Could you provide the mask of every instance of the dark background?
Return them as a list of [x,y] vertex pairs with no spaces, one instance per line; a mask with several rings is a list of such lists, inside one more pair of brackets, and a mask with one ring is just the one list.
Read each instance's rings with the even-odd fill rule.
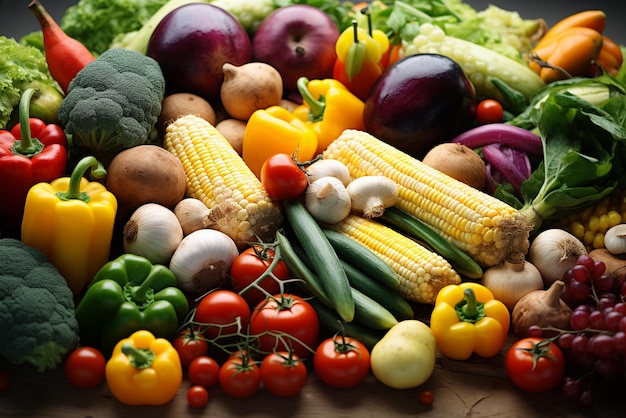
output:
[[[496,0],[489,1],[465,0],[466,3],[479,10],[484,9],[487,5],[492,4],[504,9],[518,11],[523,18],[544,18],[550,26],[570,14],[587,9],[601,9],[607,13],[607,27],[604,33],[616,42],[626,45],[626,15],[622,1],[616,0],[583,1],[577,0],[532,0],[518,1]],[[37,21],[27,8],[31,0],[0,0],[0,35],[19,38],[25,34],[39,29]],[[58,21],[60,21],[64,10],[71,5],[76,4],[78,0],[40,0],[49,13]]]

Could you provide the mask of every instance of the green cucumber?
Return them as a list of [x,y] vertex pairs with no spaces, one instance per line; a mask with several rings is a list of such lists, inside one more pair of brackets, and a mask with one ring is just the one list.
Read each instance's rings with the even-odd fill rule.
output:
[[349,280],[350,286],[379,303],[395,316],[395,318],[399,320],[414,318],[414,310],[407,300],[398,292],[378,282],[356,267],[342,259],[342,264]]
[[382,330],[377,330],[361,324],[353,322],[348,322],[342,321],[337,312],[314,298],[308,301],[314,308],[318,316],[322,333],[326,337],[331,337],[337,334],[354,338],[364,344],[370,351],[374,346],[384,335],[386,331]]
[[284,200],[284,211],[286,219],[297,240],[309,256],[314,271],[320,279],[323,287],[330,300],[341,318],[348,322],[354,320],[355,310],[354,301],[348,279],[337,254],[317,223],[301,201],[294,199]]
[[397,230],[397,231],[412,237],[418,241],[423,243],[447,260],[458,273],[470,279],[478,279],[482,277],[483,273],[482,267],[472,258],[466,253],[451,243],[440,235],[424,222],[394,206],[386,209],[382,216],[378,218],[380,222]]
[[396,272],[374,252],[357,241],[342,233],[328,228],[322,228],[322,231],[333,247],[338,256],[342,258],[354,266],[357,266],[364,272],[381,283],[391,288],[398,288],[400,285],[400,281]]
[[[378,300],[378,294],[377,297],[368,296],[351,284],[351,291],[355,306],[355,313],[353,322],[359,323],[375,329],[388,329],[399,321],[391,311]],[[302,248],[296,244],[292,244],[291,248],[295,253],[295,257],[308,269],[311,265],[311,261]],[[398,299],[390,295],[388,301],[393,303],[397,303]],[[309,290],[314,297],[316,293],[315,288],[320,286],[313,286],[313,289],[303,288]],[[364,282],[372,282],[372,279],[366,277],[360,281]],[[384,285],[378,285],[388,293],[393,291],[384,287]],[[307,280],[316,281],[320,281],[314,275]],[[409,305],[399,294],[399,298]],[[346,272],[347,277],[350,281],[350,274]],[[346,262],[342,262],[342,266],[346,266]],[[411,308],[411,319],[413,313]],[[328,306],[330,304],[324,303]]]
[[281,231],[277,231],[276,238],[280,258],[284,261],[290,273],[297,278],[302,280],[301,287],[309,293],[318,299],[327,306],[331,307],[332,303],[326,293],[319,279],[306,263],[304,263],[296,252],[289,240]]

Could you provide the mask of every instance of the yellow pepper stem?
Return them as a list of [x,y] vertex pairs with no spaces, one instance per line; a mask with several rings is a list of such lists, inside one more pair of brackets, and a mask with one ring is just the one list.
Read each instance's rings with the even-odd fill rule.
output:
[[466,288],[464,291],[464,298],[456,305],[455,309],[460,320],[465,322],[476,323],[485,317],[485,312],[484,303],[478,302],[474,290],[470,288]]
[[90,198],[86,192],[80,192],[81,181],[86,171],[90,168],[92,168],[92,175],[96,178],[104,178],[106,175],[106,171],[102,163],[92,156],[87,156],[80,160],[74,169],[70,177],[68,189],[66,192],[62,191],[57,191],[56,196],[61,200],[67,201],[71,199],[77,199],[89,204]]
[[154,352],[150,349],[139,349],[134,346],[130,343],[123,344],[121,349],[124,354],[128,356],[130,364],[137,369],[144,369],[149,368],[152,364],[154,360],[155,356]]
[[304,101],[307,105],[309,107],[308,118],[311,122],[317,122],[323,119],[326,107],[326,101],[324,95],[320,95],[319,100],[315,99],[313,95],[308,88],[309,80],[307,77],[300,77],[297,81],[297,86],[298,90]]

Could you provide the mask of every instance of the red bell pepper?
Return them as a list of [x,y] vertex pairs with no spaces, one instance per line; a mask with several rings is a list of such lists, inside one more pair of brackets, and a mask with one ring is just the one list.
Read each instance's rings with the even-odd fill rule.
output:
[[35,184],[41,182],[49,182],[63,175],[67,167],[67,151],[68,143],[66,135],[60,126],[53,124],[46,125],[44,121],[36,118],[29,118],[29,107],[31,99],[36,93],[36,89],[26,89],[22,95],[19,107],[19,123],[10,130],[0,130],[0,196],[2,196],[2,205],[0,205],[0,227],[3,235],[12,235],[19,233],[22,219],[25,201],[28,190]]

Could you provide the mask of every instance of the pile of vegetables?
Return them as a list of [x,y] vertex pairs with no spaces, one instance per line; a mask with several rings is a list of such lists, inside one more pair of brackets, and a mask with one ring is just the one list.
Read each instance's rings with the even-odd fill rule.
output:
[[[346,1],[294,1],[82,0],[67,11],[58,27],[36,0],[29,5],[43,29],[18,41],[0,36],[0,127],[24,130],[28,114],[63,128],[68,140],[67,176],[29,187],[23,219],[10,225],[13,237],[0,239],[0,355],[14,365],[29,363],[42,372],[65,363],[68,380],[76,387],[96,387],[105,381],[116,400],[129,405],[162,405],[172,401],[185,377],[192,383],[187,395],[190,406],[205,407],[210,386],[219,385],[227,396],[247,399],[262,388],[281,398],[298,395],[312,369],[323,383],[336,387],[356,387],[370,372],[380,383],[396,389],[420,388],[434,372],[437,354],[456,361],[497,357],[510,337],[516,339],[503,360],[514,385],[526,391],[548,391],[563,383],[568,399],[590,403],[589,392],[580,393],[581,378],[566,377],[568,353],[578,362],[576,366],[612,379],[623,357],[626,285],[623,216],[609,230],[609,220],[599,221],[605,254],[592,253],[578,235],[552,227],[560,218],[593,208],[626,188],[626,74],[619,51],[593,49],[585,62],[570,67],[538,47],[539,38],[554,39],[541,19],[527,19],[492,5],[480,12],[461,1],[370,1],[366,11]],[[193,3],[222,7],[247,42],[275,9],[305,4],[326,12],[325,21],[337,29],[334,67],[322,78],[298,77],[295,91],[287,90],[286,75],[266,62],[224,63],[206,70],[217,90],[178,91],[154,45],[154,34],[169,13]],[[602,33],[605,16],[598,13],[562,24],[584,25],[599,46],[612,44]],[[497,105],[493,115],[478,114],[487,100]],[[417,319],[415,308],[428,305],[430,317]],[[419,402],[432,403],[432,392],[422,390]],[[432,112],[415,119],[413,105]],[[15,108],[25,91],[30,107]],[[545,367],[552,379],[535,380]],[[618,342],[607,355],[607,338]],[[582,336],[591,342],[580,355]],[[418,185],[428,196],[412,196]],[[151,381],[139,388],[132,378]],[[608,322],[593,322],[599,311]],[[80,362],[85,355],[98,361]]]

